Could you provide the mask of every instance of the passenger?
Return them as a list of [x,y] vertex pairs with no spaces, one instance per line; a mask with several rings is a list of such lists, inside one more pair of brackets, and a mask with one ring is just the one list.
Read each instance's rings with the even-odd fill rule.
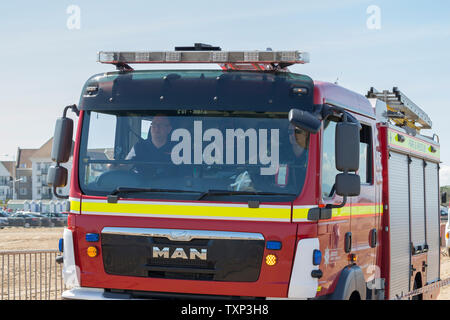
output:
[[310,136],[309,132],[294,126],[290,124],[288,130],[289,136],[289,140],[291,147],[291,152],[288,152],[286,158],[284,160],[286,164],[280,164],[280,168],[276,178],[277,180],[277,184],[283,186],[289,186],[289,189],[298,190],[302,188],[305,179],[308,160],[308,153]]
[[[291,144],[293,153],[293,159],[298,159],[307,155],[307,151],[309,147],[309,133],[306,131],[299,128],[292,126],[294,125],[289,125],[289,130],[288,128],[289,136],[289,140]],[[304,160],[307,161],[307,159]]]

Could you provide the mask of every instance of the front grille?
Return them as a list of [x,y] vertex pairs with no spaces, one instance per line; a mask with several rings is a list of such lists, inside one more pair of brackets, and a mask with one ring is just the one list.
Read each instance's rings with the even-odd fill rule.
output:
[[109,227],[109,232],[102,233],[102,252],[105,271],[109,274],[116,275],[157,278],[198,280],[219,281],[231,281],[252,282],[258,280],[265,243],[263,237],[256,239],[244,239],[229,237],[223,239],[216,237],[212,230],[210,238],[194,239],[186,241],[175,241],[163,236],[152,233],[151,234],[134,232],[128,234],[121,232],[115,233]]

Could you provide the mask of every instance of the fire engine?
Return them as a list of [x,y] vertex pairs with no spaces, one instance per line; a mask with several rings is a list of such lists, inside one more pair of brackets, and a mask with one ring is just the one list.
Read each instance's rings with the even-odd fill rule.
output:
[[[192,47],[176,47],[174,51],[123,52],[98,52],[98,62],[116,65],[117,70],[92,76],[84,85],[78,105],[67,106],[56,124],[52,156],[55,165],[49,171],[48,180],[57,196],[70,198],[70,213],[61,243],[64,282],[68,288],[62,295],[66,299],[262,298],[313,299],[394,299],[403,298],[436,299],[440,287],[439,182],[440,149],[438,135],[426,136],[421,130],[431,129],[432,123],[427,114],[398,89],[378,91],[372,87],[365,96],[332,83],[316,81],[305,75],[289,72],[289,65],[309,63],[309,54],[301,51],[222,51],[220,47],[196,44]],[[131,64],[164,64],[205,63],[220,64],[219,70],[134,70]],[[68,161],[73,149],[73,160],[69,196],[58,195],[57,188],[67,185],[68,171],[60,164]],[[70,109],[79,117],[74,145],[72,149],[73,120],[66,115]]]

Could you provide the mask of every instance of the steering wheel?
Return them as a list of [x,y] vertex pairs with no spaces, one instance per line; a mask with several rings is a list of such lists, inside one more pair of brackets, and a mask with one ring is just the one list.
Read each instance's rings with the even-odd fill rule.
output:
[[108,171],[104,173],[98,177],[96,183],[98,187],[109,187],[113,189],[120,186],[135,187],[141,186],[143,182],[141,176],[136,173],[125,170],[114,170],[112,171]]

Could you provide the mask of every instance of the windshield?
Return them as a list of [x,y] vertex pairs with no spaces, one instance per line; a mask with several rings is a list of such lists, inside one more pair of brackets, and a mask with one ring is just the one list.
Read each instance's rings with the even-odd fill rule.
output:
[[104,196],[115,194],[121,197],[159,199],[204,200],[236,201],[257,200],[272,202],[277,201],[292,201],[301,191],[305,180],[309,142],[309,134],[290,125],[286,113],[260,112],[241,112],[179,109],[172,112],[162,111],[122,111],[106,112],[86,111],[84,116],[80,154],[79,181],[84,194]]

